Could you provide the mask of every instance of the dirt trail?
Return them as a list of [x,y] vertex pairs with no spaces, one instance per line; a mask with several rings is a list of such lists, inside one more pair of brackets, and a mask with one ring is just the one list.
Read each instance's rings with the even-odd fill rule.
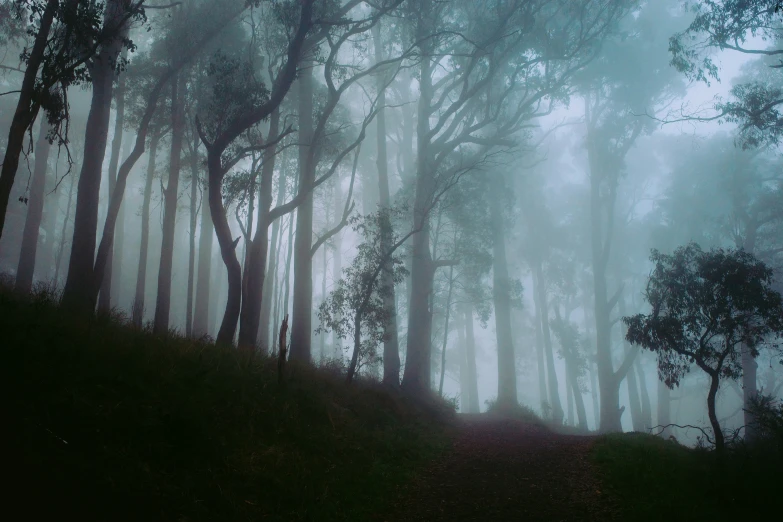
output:
[[606,521],[616,519],[613,508],[602,492],[588,453],[594,437],[556,434],[543,428],[512,420],[476,415],[460,416],[457,435],[451,451],[419,476],[414,483],[406,487],[394,514],[383,519],[387,521],[556,521]]

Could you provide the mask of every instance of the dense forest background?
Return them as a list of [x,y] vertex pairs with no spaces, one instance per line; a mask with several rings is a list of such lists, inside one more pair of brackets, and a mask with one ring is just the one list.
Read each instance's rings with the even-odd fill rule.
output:
[[[81,314],[121,314],[136,327],[235,344],[238,350],[277,353],[280,324],[288,322],[291,360],[338,368],[348,377],[372,378],[417,396],[433,392],[457,401],[460,411],[476,413],[494,404],[525,404],[554,423],[601,431],[650,431],[693,444],[703,431],[671,425],[708,427],[709,376],[694,367],[672,380],[663,355],[629,342],[623,317],[650,312],[651,249],[668,254],[688,244],[748,252],[779,277],[783,251],[780,41],[782,16],[777,2],[645,0],[251,0],[184,0],[167,3],[144,0],[0,0],[0,124],[3,161],[0,179],[0,269],[21,293],[46,288],[60,294],[63,307]],[[716,397],[717,418],[726,433],[752,425],[748,406],[758,394],[781,398],[783,371],[773,338],[769,343],[737,342],[737,370],[720,379]]]

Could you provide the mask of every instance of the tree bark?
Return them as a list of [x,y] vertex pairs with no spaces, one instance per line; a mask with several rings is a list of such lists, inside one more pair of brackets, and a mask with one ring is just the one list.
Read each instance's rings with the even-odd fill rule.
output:
[[[50,174],[47,178],[47,184],[49,188],[45,189],[44,200],[43,218],[46,241],[41,245],[40,252],[36,254],[36,264],[39,268],[39,273],[44,280],[49,280],[54,266],[56,229],[58,219],[60,212],[60,197],[63,190],[58,185],[61,175],[64,175],[64,171],[59,170],[62,163],[58,154],[58,160],[53,169],[49,169]],[[46,197],[51,194],[53,196],[51,200],[47,202]]]
[[[202,195],[201,212],[201,219],[199,241],[199,253],[196,292],[192,329],[194,336],[199,337],[209,334],[211,271],[212,255],[214,236],[214,227],[211,217],[208,188],[206,186]],[[191,165],[192,169],[197,169],[197,165]]]
[[[313,195],[311,191],[297,209],[297,222],[294,251],[294,280],[290,359],[307,362],[311,361],[312,313],[312,260],[311,249],[313,242]],[[313,141],[313,88],[312,61],[306,61],[299,77],[299,137],[300,141],[299,152],[299,191],[308,191],[315,180],[315,159],[309,150],[316,145]]]
[[[269,244],[269,221],[268,214],[271,208],[276,149],[275,145],[269,145],[264,151],[259,192],[259,204],[255,234],[249,246],[246,269],[246,282],[242,299],[242,308],[240,316],[239,347],[245,349],[254,349],[258,335],[263,299],[263,292],[266,276],[267,259]],[[277,139],[279,131],[280,112],[277,108],[271,115],[267,141]],[[295,314],[293,324],[297,325]]]
[[469,404],[468,413],[480,413],[480,406],[478,394],[478,382],[476,362],[475,343],[472,306],[469,302],[464,303],[462,312],[465,319],[465,332],[468,379],[469,397]]
[[[261,349],[264,352],[268,350],[269,346],[273,346],[270,340],[270,315],[272,311],[272,301],[275,296],[275,288],[278,265],[279,247],[282,238],[281,229],[282,218],[277,218],[272,225],[269,260],[264,281],[260,315],[258,328],[259,332],[258,336]],[[282,161],[275,206],[282,204],[285,196],[285,188],[287,176],[287,163],[284,156]]]
[[716,451],[719,455],[722,454],[725,446],[725,440],[717,417],[716,408],[716,398],[719,386],[719,376],[717,373],[710,375],[710,386],[707,399],[708,407],[708,414],[714,434],[714,439]]
[[196,230],[198,218],[198,170],[197,166],[198,158],[198,149],[199,143],[196,139],[191,148],[191,173],[189,230],[188,274],[187,287],[186,310],[186,337],[193,337],[193,307],[195,283]]
[[50,127],[46,122],[42,122],[40,128],[35,150],[35,160],[33,173],[27,205],[27,213],[24,228],[15,284],[15,290],[24,293],[29,293],[32,287],[43,212],[48,161],[51,146],[47,138]]
[[181,155],[185,128],[184,113],[184,108],[186,93],[186,78],[178,74],[172,79],[172,100],[171,104],[172,122],[172,132],[168,181],[163,195],[164,205],[164,210],[160,261],[158,275],[156,304],[153,328],[153,332],[157,334],[167,333],[169,326],[172,276],[178,192],[181,163]]
[[64,249],[68,222],[69,222],[74,192],[76,186],[75,177],[76,175],[72,173],[66,210],[62,225],[58,250],[55,262],[55,272],[53,278],[54,282],[59,286],[59,276],[61,264],[64,253]]
[[446,352],[448,343],[449,331],[449,323],[451,308],[451,300],[454,280],[453,273],[453,265],[449,267],[449,282],[445,310],[444,333],[441,354],[441,368],[438,393],[442,398],[446,366]]
[[[393,280],[392,268],[390,264],[382,271],[380,285],[389,290],[384,293],[383,302],[384,308],[388,316],[388,320],[384,327],[385,336],[384,340],[383,361],[384,366],[383,375],[383,383],[396,389],[399,385],[401,361],[400,363],[395,290]],[[384,79],[379,73],[376,77],[376,87],[379,93],[377,103],[380,108],[376,116],[376,135],[379,205],[381,209],[389,209],[391,205],[391,200],[389,184],[385,111],[386,101]],[[375,24],[372,29],[374,46],[374,57],[376,63],[380,63],[383,59],[380,24]],[[381,234],[381,249],[384,253],[391,247],[390,231]]]
[[35,91],[38,74],[46,49],[49,35],[54,18],[59,6],[59,0],[48,0],[41,16],[35,39],[28,58],[18,101],[10,127],[5,149],[5,154],[0,172],[0,237],[2,237],[10,195],[18,168],[19,159],[23,148],[25,133],[35,120],[40,108],[39,102],[35,98]]
[[563,412],[559,394],[558,383],[554,360],[549,322],[546,282],[543,272],[541,260],[537,257],[534,262],[535,279],[537,280],[535,302],[536,300],[537,314],[541,319],[542,336],[544,341],[545,357],[547,365],[549,405],[552,411],[552,420],[557,425],[561,424],[563,420]]
[[[666,426],[671,423],[670,408],[670,390],[663,381],[658,380],[657,391],[657,426]],[[671,429],[668,427],[661,431],[660,436],[663,438],[668,438],[671,434]]]
[[[501,205],[490,202],[490,210],[492,226],[493,246],[493,297],[495,316],[498,358],[498,394],[497,399],[498,405],[507,406],[517,406],[516,368],[511,323],[510,279],[508,273],[504,230],[505,226]],[[494,202],[501,201],[505,189],[503,180],[499,174],[495,174],[490,181]]]
[[[109,39],[103,46],[91,65],[92,96],[85,134],[83,162],[79,180],[74,221],[74,231],[68,273],[62,299],[64,307],[77,313],[92,314],[95,308],[99,281],[95,282],[94,271],[101,172],[106,149],[116,63],[128,29],[127,22],[114,38]],[[123,8],[120,1],[107,2],[104,18],[104,26],[113,26],[123,15]]]
[[[542,322],[541,317],[536,305],[535,315],[532,317],[535,323],[536,357],[538,374],[539,401],[542,414],[544,414],[548,402],[547,395],[546,369],[545,362],[543,340],[543,334],[541,326]],[[537,291],[537,284],[535,276],[533,278],[533,289],[534,299],[537,304],[535,296]]]
[[146,287],[146,275],[148,259],[151,196],[156,167],[156,155],[161,136],[160,132],[155,132],[151,138],[141,214],[141,234],[139,250],[139,257],[132,313],[132,323],[139,328],[143,325]]
[[[108,199],[110,200],[115,190],[119,160],[122,147],[125,105],[125,75],[120,75],[117,87],[115,91],[116,107],[114,133],[111,148],[108,175]],[[114,262],[114,253],[115,247],[114,243],[109,249],[98,298],[98,310],[105,313],[111,309],[111,304]],[[122,55],[126,55],[128,51],[124,51]]]
[[640,394],[643,427],[646,431],[652,427],[652,415],[650,399],[646,383],[646,379],[639,357],[637,356],[634,366],[635,371],[637,375],[637,381],[639,386]]
[[431,332],[429,326],[431,315],[431,303],[434,273],[434,268],[429,244],[430,232],[429,206],[434,195],[434,175],[430,167],[429,154],[430,146],[428,137],[430,132],[429,117],[433,98],[431,44],[426,42],[421,45],[420,86],[420,95],[418,105],[419,118],[417,124],[417,167],[413,214],[413,224],[418,233],[412,236],[412,253],[410,274],[411,288],[408,312],[407,352],[402,387],[413,396],[423,397],[430,391],[431,359]]

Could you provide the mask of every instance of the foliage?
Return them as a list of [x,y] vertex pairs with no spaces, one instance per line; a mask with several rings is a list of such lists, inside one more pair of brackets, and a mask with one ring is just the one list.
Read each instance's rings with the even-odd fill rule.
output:
[[756,515],[766,511],[761,506],[779,494],[779,459],[771,458],[764,452],[733,452],[726,455],[722,462],[717,461],[714,454],[696,449],[690,449],[675,442],[646,434],[631,433],[603,436],[593,446],[592,456],[604,485],[599,494],[616,500],[619,508],[618,520],[632,520],[636,522],[655,522],[665,519],[673,522],[757,520]]
[[[363,216],[354,216],[349,219],[352,229],[364,238],[356,250],[356,255],[351,265],[343,270],[344,276],[337,282],[336,287],[320,305],[318,313],[320,324],[315,333],[334,331],[340,339],[360,337],[359,366],[379,361],[376,347],[386,339],[385,325],[389,322],[389,311],[384,305],[384,299],[393,291],[393,287],[383,284],[383,278],[379,277],[382,270],[388,270],[391,275],[390,281],[394,285],[401,283],[408,272],[404,266],[404,260],[399,249],[391,251],[384,250],[383,245],[396,245],[400,238],[396,235],[393,221],[406,219],[407,215],[404,208],[379,209],[376,213]],[[358,333],[356,321],[357,316],[360,321]]]
[[[325,521],[368,520],[393,500],[388,493],[409,480],[413,472],[445,448],[444,425],[448,408],[435,409],[391,395],[370,382],[349,387],[329,372],[293,365],[286,387],[276,387],[275,360],[261,356],[250,356],[172,334],[156,336],[104,316],[87,323],[74,321],[43,294],[24,303],[7,290],[0,292],[0,327],[5,333],[2,381],[15,391],[5,403],[6,438],[12,454],[6,468],[15,475],[9,509],[23,509],[31,520],[64,517],[85,520],[321,520]],[[47,502],[35,501],[46,490]]]
[[738,378],[742,373],[740,343],[747,345],[755,357],[763,345],[778,347],[776,340],[769,336],[783,332],[783,305],[780,294],[772,289],[772,270],[752,255],[742,250],[713,249],[704,253],[695,242],[677,249],[672,256],[663,254],[654,249],[650,257],[655,266],[644,295],[653,310],[648,315],[640,314],[622,319],[628,327],[627,340],[657,353],[659,376],[671,388],[678,384],[694,363],[712,377]]
[[[669,47],[672,65],[690,79],[707,83],[719,79],[719,70],[711,55],[714,50],[730,50],[742,53],[767,57],[776,62],[767,64],[778,72],[783,63],[777,56],[781,51],[777,47],[783,34],[781,27],[783,16],[779,0],[705,0],[698,2],[689,2],[689,7],[695,14],[695,18],[685,30],[670,37]],[[769,144],[777,144],[783,136],[783,119],[780,112],[781,98],[781,79],[778,73],[774,79],[756,78],[749,82],[736,85],[731,90],[732,100],[716,103],[717,116],[710,118],[738,124],[741,132],[741,143],[744,148],[757,147]],[[766,44],[765,48],[748,47],[750,37],[760,38]]]
[[750,407],[758,432],[759,438],[771,441],[777,445],[777,456],[783,456],[783,402],[771,396],[758,394],[751,398]]

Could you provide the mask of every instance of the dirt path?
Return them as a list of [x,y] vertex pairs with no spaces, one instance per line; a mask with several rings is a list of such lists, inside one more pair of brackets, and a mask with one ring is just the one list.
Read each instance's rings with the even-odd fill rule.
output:
[[395,513],[383,520],[389,521],[554,521],[612,521],[614,511],[601,490],[589,457],[589,450],[594,438],[590,437],[555,434],[543,428],[511,420],[474,415],[461,416],[453,448],[446,456],[421,474],[416,481],[403,491]]

